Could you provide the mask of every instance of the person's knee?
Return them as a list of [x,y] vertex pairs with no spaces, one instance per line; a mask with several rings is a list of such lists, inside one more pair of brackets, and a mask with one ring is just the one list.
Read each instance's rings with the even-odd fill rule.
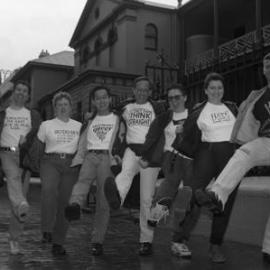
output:
[[242,147],[238,149],[235,153],[234,158],[237,159],[246,159],[250,158],[250,156],[252,152],[250,149],[244,146],[242,146]]

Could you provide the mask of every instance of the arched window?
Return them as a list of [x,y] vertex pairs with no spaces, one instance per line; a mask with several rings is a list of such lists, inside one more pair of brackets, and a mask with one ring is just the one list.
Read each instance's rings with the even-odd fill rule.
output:
[[88,61],[90,53],[90,50],[88,46],[87,46],[83,49],[82,58],[83,62],[86,63]]
[[95,42],[94,47],[95,52],[98,53],[99,53],[100,50],[102,45],[102,38],[100,37],[99,36]]
[[156,26],[154,24],[150,23],[145,26],[145,46],[144,46],[146,50],[157,50],[158,48],[158,30]]
[[95,41],[94,48],[96,56],[96,66],[99,66],[100,62],[100,53],[102,45],[103,42],[101,37],[97,37],[99,38]]
[[107,39],[108,44],[111,45],[117,40],[118,34],[117,36],[117,31],[116,27],[112,27],[108,32]]

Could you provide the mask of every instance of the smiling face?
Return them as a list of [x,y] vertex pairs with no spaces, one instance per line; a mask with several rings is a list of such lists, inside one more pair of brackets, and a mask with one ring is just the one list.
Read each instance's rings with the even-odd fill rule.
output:
[[97,110],[97,113],[100,114],[106,114],[110,112],[111,97],[109,95],[106,89],[98,89],[94,94],[93,100],[92,101]]
[[29,87],[26,85],[20,83],[16,85],[14,90],[12,94],[12,99],[14,103],[18,105],[22,105],[23,106],[29,99]]
[[61,118],[59,119],[65,118],[69,118],[71,114],[72,109],[71,106],[70,102],[67,98],[63,97],[63,98],[58,99],[55,104],[55,113],[56,117]]
[[223,82],[220,80],[211,80],[208,84],[207,89],[206,87],[205,91],[206,96],[207,94],[208,102],[215,104],[220,104],[224,94],[224,89]]
[[133,91],[135,97],[136,103],[141,104],[142,104],[146,103],[151,94],[150,85],[149,81],[145,80],[141,80],[136,83],[135,88]]
[[185,103],[187,99],[188,98],[184,95],[183,94],[181,90],[176,88],[175,88],[168,90],[168,102],[171,109],[175,112],[180,112],[184,110],[185,108]]

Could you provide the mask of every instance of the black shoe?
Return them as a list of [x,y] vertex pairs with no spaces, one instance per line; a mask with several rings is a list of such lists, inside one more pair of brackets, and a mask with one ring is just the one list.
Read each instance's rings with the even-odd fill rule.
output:
[[202,190],[203,189],[199,189],[195,191],[195,197],[197,202],[200,206],[204,206],[206,207],[215,214],[219,214],[223,212],[223,206],[222,202],[218,199],[217,195],[212,191]]
[[42,237],[42,238],[41,242],[44,243],[51,243],[52,241],[52,233],[50,232],[43,232]]
[[62,245],[57,244],[53,244],[52,247],[52,254],[55,256],[61,256],[66,255],[66,251]]
[[262,253],[263,257],[263,261],[268,264],[270,264],[270,254],[269,254],[265,252]]
[[152,248],[152,244],[148,242],[142,242],[144,243],[140,243],[139,251],[139,255],[144,256],[148,256],[152,254],[153,253]]
[[80,206],[78,203],[73,203],[69,205],[65,208],[65,216],[68,221],[79,220],[81,215],[81,211]]
[[103,254],[103,247],[101,243],[93,243],[91,248],[92,254],[92,255],[97,256],[99,256]]
[[115,180],[113,177],[108,177],[105,181],[104,188],[104,192],[109,205],[112,210],[117,210],[119,209],[121,205],[121,201],[120,197],[119,192],[116,185]]

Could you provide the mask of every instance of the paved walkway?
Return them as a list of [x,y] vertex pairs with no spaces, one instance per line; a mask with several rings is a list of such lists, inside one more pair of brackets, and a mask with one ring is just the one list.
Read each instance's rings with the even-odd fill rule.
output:
[[90,239],[89,237],[92,225],[93,214],[85,214],[81,221],[73,223],[69,231],[65,247],[67,248],[68,255],[63,258],[54,258],[51,254],[49,245],[41,244],[39,227],[40,219],[39,211],[40,199],[40,184],[31,185],[29,199],[31,206],[31,217],[27,223],[25,229],[25,233],[22,237],[21,242],[25,253],[15,256],[9,254],[9,249],[7,240],[8,234],[7,234],[9,210],[9,206],[5,187],[0,189],[0,270],[13,270],[52,269],[67,270],[71,269],[88,270],[114,270],[118,269],[129,270],[170,270],[183,269],[196,270],[201,269],[205,270],[210,269],[240,269],[251,270],[270,269],[270,265],[265,265],[262,260],[259,247],[244,245],[236,243],[227,242],[224,246],[227,257],[227,262],[223,265],[212,264],[209,259],[208,254],[208,240],[202,237],[192,237],[190,245],[193,251],[193,256],[192,260],[184,260],[171,256],[169,249],[170,233],[167,225],[157,229],[154,245],[154,256],[143,258],[137,255],[138,243],[138,227],[126,212],[121,212],[117,213],[112,217],[104,248],[105,255],[98,257],[92,256],[90,252]]

